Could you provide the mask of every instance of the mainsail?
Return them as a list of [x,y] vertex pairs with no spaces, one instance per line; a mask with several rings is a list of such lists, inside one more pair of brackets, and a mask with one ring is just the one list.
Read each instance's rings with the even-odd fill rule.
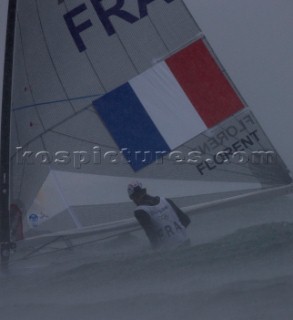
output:
[[10,203],[21,212],[25,237],[47,234],[69,234],[98,225],[103,226],[120,221],[123,227],[132,216],[132,206],[127,197],[126,184],[133,179],[141,180],[152,192],[173,198],[182,206],[188,206],[290,184],[291,178],[285,165],[249,108],[232,83],[188,9],[183,0],[69,0],[18,0],[15,23],[11,112],[10,161]]

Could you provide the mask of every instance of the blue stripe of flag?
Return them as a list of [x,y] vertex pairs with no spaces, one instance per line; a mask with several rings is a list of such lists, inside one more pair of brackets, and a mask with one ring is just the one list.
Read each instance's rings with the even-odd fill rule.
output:
[[127,83],[114,90],[93,102],[95,108],[108,130],[117,144],[120,150],[126,148],[123,153],[125,157],[135,172],[154,162],[157,158],[157,152],[163,152],[167,153],[171,151],[169,147],[146,111],[130,85]]

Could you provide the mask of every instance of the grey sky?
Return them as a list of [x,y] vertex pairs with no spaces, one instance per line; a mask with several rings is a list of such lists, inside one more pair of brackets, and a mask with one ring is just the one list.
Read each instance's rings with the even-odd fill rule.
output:
[[[293,33],[293,2],[289,0],[185,0],[207,38],[245,100],[252,109],[267,134],[289,167],[293,172],[293,162],[292,143],[293,93],[292,87],[293,79],[293,45],[292,41]],[[7,0],[0,0],[0,15],[4,14],[7,4]],[[3,57],[3,34],[1,34],[0,64],[2,65]],[[0,20],[0,31],[4,29],[5,20],[1,15]]]

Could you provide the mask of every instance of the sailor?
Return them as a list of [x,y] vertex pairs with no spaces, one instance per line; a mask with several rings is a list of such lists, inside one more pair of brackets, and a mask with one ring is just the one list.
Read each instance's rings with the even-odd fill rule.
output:
[[156,250],[166,249],[168,250],[189,245],[190,241],[185,228],[190,224],[190,218],[184,213],[169,199],[158,196],[154,197],[147,194],[146,188],[143,188],[141,183],[137,181],[128,185],[128,194],[130,198],[137,206],[134,212],[136,218],[144,230],[150,242],[153,249]]

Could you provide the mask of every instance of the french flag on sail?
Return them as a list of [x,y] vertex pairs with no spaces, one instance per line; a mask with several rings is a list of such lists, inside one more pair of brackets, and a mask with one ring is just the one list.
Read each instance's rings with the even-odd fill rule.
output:
[[[134,171],[140,170],[154,161],[158,152],[163,152],[167,153],[227,118],[244,107],[241,101],[220,69],[202,40],[199,40],[132,79],[127,83],[106,94],[93,102],[96,110],[120,149],[125,149],[124,155],[132,167]],[[137,158],[139,154],[143,155],[141,159]],[[136,160],[132,159],[135,152]]]

